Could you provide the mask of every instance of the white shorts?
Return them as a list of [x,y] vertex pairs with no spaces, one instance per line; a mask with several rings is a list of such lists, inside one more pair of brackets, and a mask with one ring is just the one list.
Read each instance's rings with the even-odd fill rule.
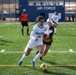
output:
[[24,48],[24,52],[26,52],[27,48],[33,49],[35,47],[39,45],[43,45],[43,41],[39,40],[41,41],[35,41],[30,39],[25,49]]
[[39,45],[43,45],[43,41],[39,40],[40,41],[29,40],[28,47],[29,48],[33,48]]

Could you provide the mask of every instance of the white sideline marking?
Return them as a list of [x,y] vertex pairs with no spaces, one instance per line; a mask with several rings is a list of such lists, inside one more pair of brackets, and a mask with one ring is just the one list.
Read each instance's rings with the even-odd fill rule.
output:
[[19,30],[19,28],[16,29]]
[[2,53],[6,50],[4,49],[0,51],[0,53]]
[[73,52],[73,49],[69,49],[69,52]]
[[9,28],[8,29],[9,31]]
[[[69,66],[73,67],[74,66],[75,68],[76,64],[46,64],[50,67],[51,65],[51,67],[54,66],[62,66],[69,67]],[[5,64],[0,64],[0,67],[8,67],[6,66],[11,67],[19,66],[16,64],[9,64],[11,65]],[[29,67],[33,66],[29,64],[27,65],[20,65],[23,66],[31,66]],[[39,64],[34,65],[40,67],[40,64]]]
[[48,52],[52,51],[50,50],[49,48]]
[[74,27],[73,29],[75,29]]
[[9,22],[4,23],[7,25],[8,24],[13,24]]
[[[14,54],[16,54],[21,53],[21,54],[25,52],[18,51],[14,52],[10,51],[8,52],[2,52],[2,53]],[[49,51],[52,53],[71,53],[68,51]],[[31,53],[36,53],[36,51],[32,51]],[[76,53],[76,51],[71,52],[74,53]],[[1,52],[0,52],[0,53],[1,53]]]
[[4,37],[2,36],[0,36],[0,37]]
[[0,27],[11,25],[12,24],[6,24],[1,26]]
[[64,30],[66,29],[64,28],[63,28]]

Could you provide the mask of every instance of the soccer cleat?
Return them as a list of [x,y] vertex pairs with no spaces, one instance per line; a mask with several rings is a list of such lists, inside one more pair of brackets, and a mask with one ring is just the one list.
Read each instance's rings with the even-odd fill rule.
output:
[[33,61],[31,61],[32,67],[35,67],[35,62]]
[[30,35],[28,32],[27,35]]
[[43,60],[41,56],[40,59],[41,60]]
[[36,53],[36,56],[39,52],[38,50]]
[[21,66],[23,62],[24,61],[19,61],[18,66]]

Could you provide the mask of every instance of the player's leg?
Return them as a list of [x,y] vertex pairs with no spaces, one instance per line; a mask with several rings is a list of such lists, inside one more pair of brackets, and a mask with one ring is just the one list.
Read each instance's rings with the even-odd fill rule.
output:
[[20,65],[22,64],[24,59],[29,55],[32,49],[28,48],[27,48],[26,52],[22,55],[22,57],[19,62],[18,65],[18,66],[22,66]]
[[56,27],[54,27],[54,34],[56,34]]
[[57,26],[55,23],[54,28],[54,34],[56,34],[57,28],[56,30]]
[[21,22],[22,27],[21,31],[23,36],[24,34],[24,22]]
[[31,62],[33,67],[35,67],[35,61],[42,56],[43,49],[43,45],[38,45],[37,48],[39,52],[38,53],[35,57],[32,62]]
[[[46,44],[43,44],[43,50],[44,52],[44,50],[46,46]],[[39,52],[38,50],[36,53],[36,56]],[[41,55],[40,60],[43,60]],[[43,52],[42,52],[42,53],[43,53]]]
[[[43,44],[43,51],[45,50],[46,46],[46,44]],[[40,60],[43,60],[41,55]],[[43,52],[41,53],[43,54]]]
[[44,47],[44,51],[43,49],[42,56],[41,55],[40,60],[44,60],[43,59],[42,57],[46,55],[46,54],[50,48],[50,45],[45,44]]
[[23,55],[21,59],[22,62],[24,59],[25,58],[29,55],[32,49],[28,48],[24,54]]
[[31,51],[35,46],[34,42],[31,40],[30,39],[24,51],[24,53],[21,59],[18,64],[20,67],[22,63],[25,58],[29,55]]
[[55,35],[56,31],[56,26],[55,28],[56,24],[54,23],[53,22],[54,32]]
[[29,35],[29,26],[26,26],[27,30],[27,35]]
[[24,35],[24,26],[22,26],[22,35]]
[[29,27],[28,22],[26,22],[27,34],[28,36],[29,34]]
[[45,56],[50,48],[50,45],[46,45],[48,44],[44,45],[46,46],[42,54],[42,57]]

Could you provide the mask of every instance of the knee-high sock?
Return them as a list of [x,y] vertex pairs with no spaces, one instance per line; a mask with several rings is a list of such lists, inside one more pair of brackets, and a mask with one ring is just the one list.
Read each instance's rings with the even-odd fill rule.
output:
[[54,28],[54,33],[56,33],[56,28]]
[[22,28],[22,35],[24,35],[24,30]]
[[27,30],[27,34],[29,34],[29,27]]
[[27,57],[24,53],[21,59],[22,62],[26,57]]
[[43,55],[39,52],[35,57],[33,60],[34,62]]
[[42,53],[42,57],[45,56],[45,53]]

